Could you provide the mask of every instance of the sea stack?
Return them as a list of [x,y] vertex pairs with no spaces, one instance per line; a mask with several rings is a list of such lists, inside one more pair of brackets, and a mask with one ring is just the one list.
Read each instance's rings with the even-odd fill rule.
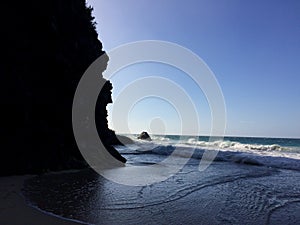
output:
[[138,137],[138,139],[150,141],[152,140],[148,133],[145,131],[143,131]]

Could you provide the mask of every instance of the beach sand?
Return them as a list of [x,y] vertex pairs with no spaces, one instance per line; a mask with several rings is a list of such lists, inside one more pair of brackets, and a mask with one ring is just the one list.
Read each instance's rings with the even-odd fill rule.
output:
[[[208,169],[203,172],[195,170],[198,160],[191,160],[189,164],[181,171],[165,181],[148,186],[136,187],[123,185],[112,182],[102,177],[91,170],[83,170],[74,172],[52,173],[34,177],[25,181],[24,185],[25,191],[24,195],[34,204],[46,211],[89,224],[229,224],[300,224],[300,172],[291,170],[282,170],[263,166],[247,165],[238,163],[214,162]],[[46,215],[27,206],[19,193],[21,184],[25,177],[13,177],[0,179],[6,186],[2,192],[1,203],[8,202],[1,214],[0,224],[72,224],[68,221],[63,221],[50,215]],[[26,223],[19,223],[23,218]]]
[[29,178],[34,177],[30,175],[26,175],[24,176],[20,176],[0,177],[0,224],[3,225],[57,225],[66,225],[81,224],[76,222],[64,220],[60,218],[43,213],[43,212],[33,208],[26,204],[25,200],[21,193],[22,186],[24,181]]
[[[0,225],[25,225],[96,224],[107,224],[111,225],[120,224],[234,224],[300,224],[300,179],[299,160],[267,156],[257,156],[236,152],[219,152],[218,156],[206,170],[202,171],[198,170],[199,161],[202,151],[197,151],[193,156],[179,171],[163,181],[143,186],[124,185],[105,178],[91,169],[73,170],[47,173],[42,175],[33,175],[0,177]],[[166,156],[162,154],[155,154],[155,150],[136,154],[129,153],[125,154],[128,159],[127,167],[111,168],[109,173],[117,177],[132,163],[141,166],[161,162]],[[142,172],[140,167],[140,171],[129,179],[139,179],[149,175]],[[160,147],[158,153],[164,153],[169,147]],[[162,167],[162,173],[166,167]],[[176,162],[172,161],[169,166]]]

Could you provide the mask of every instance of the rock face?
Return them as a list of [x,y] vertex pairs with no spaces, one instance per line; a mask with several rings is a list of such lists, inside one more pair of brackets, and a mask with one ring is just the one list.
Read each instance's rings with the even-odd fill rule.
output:
[[152,140],[148,133],[145,131],[143,131],[138,137],[138,139],[151,141]]
[[120,135],[117,135],[118,140],[124,145],[133,144],[134,144],[134,141],[128,137]]
[[[72,124],[72,107],[73,97],[78,83],[84,72],[94,60],[103,54],[102,45],[98,38],[91,13],[92,9],[86,6],[85,0],[43,0],[43,2],[36,0],[23,1],[23,0],[3,2],[2,9],[8,10],[8,14],[2,14],[1,25],[2,34],[1,49],[2,58],[0,67],[1,73],[1,90],[0,94],[2,122],[0,127],[1,143],[0,174],[6,174],[35,173],[50,170],[57,170],[71,168],[80,168],[86,166],[78,149],[73,135]],[[111,93],[112,85],[101,76],[103,71],[99,71],[99,78],[105,85],[98,97],[96,108],[96,125],[100,137],[109,150],[115,157],[124,162],[127,161],[110,145],[119,143],[113,131],[108,129],[106,105],[111,102]]]

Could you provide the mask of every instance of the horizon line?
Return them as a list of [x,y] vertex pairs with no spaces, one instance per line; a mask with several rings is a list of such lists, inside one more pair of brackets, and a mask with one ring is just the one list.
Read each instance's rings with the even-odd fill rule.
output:
[[[183,134],[185,135],[179,134],[157,134],[151,133],[147,131],[148,133],[152,135],[169,136],[190,136],[207,137],[233,137],[250,138],[265,138],[286,139],[300,139],[300,137],[295,137],[271,136],[251,136],[235,135],[231,135],[217,136],[213,136],[205,134]],[[141,133],[120,133],[115,131],[116,134],[119,135],[138,135]]]

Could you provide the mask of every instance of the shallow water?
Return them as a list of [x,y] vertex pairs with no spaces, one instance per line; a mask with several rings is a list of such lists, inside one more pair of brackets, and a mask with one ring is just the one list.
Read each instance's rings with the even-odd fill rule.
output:
[[[300,223],[300,156],[297,150],[299,140],[281,139],[267,139],[248,138],[209,142],[200,138],[184,137],[180,140],[174,136],[170,137],[154,136],[152,142],[138,140],[133,144],[125,146],[116,146],[122,155],[127,158],[127,166],[123,168],[110,169],[110,174],[118,176],[129,166],[146,166],[161,162],[177,149],[181,151],[176,157],[191,156],[185,166],[172,176],[164,181],[145,186],[129,186],[115,183],[102,177],[90,169],[78,171],[58,173],[50,173],[27,180],[24,185],[23,193],[29,204],[48,213],[54,214],[66,219],[78,220],[90,224],[295,224]],[[219,151],[212,164],[205,171],[199,171],[199,164],[205,150],[212,151]],[[143,178],[148,175],[138,171],[131,179]]]
[[202,173],[198,169],[199,159],[191,159],[181,171],[163,182],[141,187],[127,186],[115,183],[107,180],[91,170],[87,170],[65,173],[54,173],[36,177],[29,180],[25,183],[23,192],[28,201],[33,205],[41,209],[64,217],[86,222],[90,224],[212,224],[283,224],[294,224],[299,221],[300,203],[300,172],[296,170],[286,170],[263,166],[249,165],[224,161],[215,162]]

